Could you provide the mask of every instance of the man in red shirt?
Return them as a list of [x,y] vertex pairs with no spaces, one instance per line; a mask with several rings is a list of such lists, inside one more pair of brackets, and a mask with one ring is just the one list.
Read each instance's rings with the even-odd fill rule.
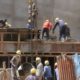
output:
[[42,40],[44,36],[44,33],[46,33],[46,39],[49,39],[49,29],[50,31],[52,27],[52,23],[48,20],[45,20],[44,24],[43,22],[43,27],[42,36]]

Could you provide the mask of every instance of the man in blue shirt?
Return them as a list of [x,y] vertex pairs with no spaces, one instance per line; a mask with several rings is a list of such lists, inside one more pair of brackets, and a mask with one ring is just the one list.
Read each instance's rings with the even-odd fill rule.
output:
[[53,34],[54,32],[54,31],[58,25],[59,28],[59,39],[60,41],[63,36],[62,31],[62,30],[64,26],[64,21],[59,19],[60,18],[56,18],[55,20],[55,24],[53,30]]
[[33,25],[31,21],[31,19],[29,19],[27,24],[26,28],[31,29],[33,29]]
[[51,68],[49,64],[49,61],[47,60],[45,61],[44,72],[44,79],[47,80],[52,80],[52,77]]

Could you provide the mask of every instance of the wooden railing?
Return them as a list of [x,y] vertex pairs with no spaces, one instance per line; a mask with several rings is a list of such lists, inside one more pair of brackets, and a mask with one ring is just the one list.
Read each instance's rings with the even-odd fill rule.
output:
[[[14,54],[16,50],[19,49],[22,51],[23,55],[26,55],[31,56],[30,52],[31,53],[35,54],[33,56],[39,55],[41,56],[45,56],[49,55],[47,56],[57,55],[59,53],[71,53],[71,54],[76,52],[80,52],[80,42],[64,42],[56,41],[54,42],[53,40],[49,40],[43,41],[45,40],[40,40],[39,37],[40,35],[39,30],[31,30],[20,28],[19,29],[15,28],[14,29],[10,28],[12,29],[0,29],[0,53],[4,53],[5,55],[6,56],[7,56],[7,52],[10,56],[13,52]],[[0,54],[1,56],[3,55],[1,54]]]

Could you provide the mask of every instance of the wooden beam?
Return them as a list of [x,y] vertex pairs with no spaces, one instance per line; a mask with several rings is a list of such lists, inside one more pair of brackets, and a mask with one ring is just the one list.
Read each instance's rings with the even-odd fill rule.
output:
[[[12,29],[8,28],[10,29],[0,29],[1,40],[0,43],[0,51],[2,51],[2,53],[6,53],[4,52],[9,53],[11,53],[9,52],[14,53],[17,49],[21,49],[23,53],[32,53],[30,54],[38,52],[36,53],[39,55],[43,55],[43,54],[48,55],[51,56],[49,55],[54,55],[56,52],[56,54],[59,53],[69,53],[74,54],[72,53],[78,52],[79,54],[80,50],[80,42],[70,42],[72,41],[68,42],[63,42],[59,41],[47,40],[43,41],[45,40],[36,39],[32,39],[32,38],[28,40],[22,41],[20,40],[21,36],[23,39],[23,36],[26,36],[21,34],[27,34],[25,35],[29,34],[33,34],[32,33],[38,34],[38,30],[29,30],[25,28],[18,28],[20,29],[16,28],[10,28]],[[12,41],[11,39],[11,41],[7,39],[7,41],[2,38],[4,38],[4,34],[11,34],[9,35],[14,34],[15,34],[19,37],[18,38],[15,42],[14,40]],[[42,53],[42,54],[38,54],[41,53]],[[50,54],[45,54],[48,53]],[[8,37],[7,35],[6,37]],[[8,47],[9,45],[9,49]],[[14,39],[14,36],[13,37]],[[26,37],[25,38],[26,40]]]

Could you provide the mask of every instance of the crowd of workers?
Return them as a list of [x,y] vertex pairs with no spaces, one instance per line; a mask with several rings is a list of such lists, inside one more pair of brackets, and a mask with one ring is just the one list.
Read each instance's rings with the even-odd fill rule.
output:
[[[49,35],[50,31],[54,32],[52,33],[53,35],[56,28],[58,25],[59,29],[59,40],[63,40],[63,39],[67,40],[67,39],[71,38],[70,33],[70,28],[68,27],[68,23],[63,21],[62,19],[56,18],[55,20],[55,24],[53,24],[50,20],[46,20],[43,22],[41,34],[42,34],[42,38],[41,38],[42,40],[45,36],[46,34],[46,37],[47,41],[50,37],[50,33]],[[29,29],[33,29],[33,25],[30,19],[29,18],[27,25],[28,30]]]
[[[30,74],[26,76],[25,80],[59,80],[64,79],[62,80],[66,79],[65,80],[69,79],[70,80],[74,78],[75,78],[75,76],[80,75],[79,71],[80,71],[78,67],[78,72],[76,66],[79,65],[77,60],[79,60],[78,55],[76,54],[72,57],[74,58],[70,58],[63,54],[62,55],[61,57],[57,58],[57,62],[54,63],[54,68],[53,66],[55,77],[55,79],[52,78],[52,66],[51,68],[49,60],[45,60],[44,62],[44,66],[43,64],[40,57],[36,57],[35,61],[36,63],[36,67],[33,65],[30,69]],[[12,57],[11,62],[10,60],[11,66],[11,75],[13,79],[14,80],[22,80],[20,78],[18,66],[21,64],[21,50],[17,50],[16,53],[16,55]],[[68,76],[68,79],[67,77],[63,79],[64,78],[60,76],[64,76],[62,75]],[[70,73],[68,73],[66,72],[70,71]],[[72,76],[73,74],[74,76],[74,77]],[[74,67],[75,65],[75,69]],[[76,73],[76,75],[74,74]],[[75,70],[75,73],[74,72]],[[69,74],[71,75],[68,75]],[[79,76],[78,77],[79,79]]]
[[[55,29],[58,25],[59,29],[59,40],[63,40],[64,42],[64,38],[66,41],[68,38],[72,38],[70,36],[70,28],[68,27],[68,23],[63,21],[62,19],[56,18],[55,21],[54,25],[49,19],[48,19],[43,22],[41,34],[42,34],[41,37],[42,35],[41,39],[43,39],[45,36],[46,34],[46,37],[47,41],[50,37],[49,33],[52,29],[53,34]],[[28,11],[29,17],[28,18],[28,22],[26,27],[29,29],[35,29],[37,26],[37,19],[38,13],[37,6],[33,0],[29,0]]]
[[[63,21],[62,19],[56,18],[55,19],[55,23],[54,24],[48,19],[44,21],[42,25],[42,29],[40,30],[38,34],[40,34],[39,38],[42,39],[46,38],[47,40],[50,39],[50,32],[51,30],[53,35],[57,26],[58,28],[59,26],[59,40],[62,41],[63,39],[63,41],[71,38],[70,33],[70,28],[68,27],[68,23]],[[8,23],[7,19],[3,20],[0,20],[0,28],[10,28],[11,26],[12,25]],[[35,29],[35,28],[31,19],[30,20],[29,18],[27,23],[26,28],[31,30],[34,29]]]
[[[79,65],[80,61],[80,57],[77,53],[71,57],[69,57],[63,54],[61,56],[57,57],[57,62],[54,63],[54,67],[53,70],[54,68],[55,79],[53,79],[52,70],[52,68],[50,64],[49,60],[45,60],[44,63],[43,65],[41,58],[40,57],[36,57],[35,61],[36,63],[36,68],[33,64],[32,66],[29,70],[30,73],[27,75],[26,76],[24,80],[80,80],[80,63]],[[21,50],[17,50],[16,52],[16,56],[15,54],[10,61],[11,65],[11,75],[6,68],[6,64],[7,63],[3,62],[3,68],[1,72],[0,70],[0,80],[17,80],[21,80],[21,77],[19,71],[19,65],[23,64],[21,62]],[[11,78],[12,76],[12,79]]]
[[[36,60],[36,68],[34,67],[32,67],[30,71],[30,75],[25,78],[25,80],[52,80],[52,73],[51,68],[49,64],[49,61],[47,60],[45,60],[44,65],[45,63],[44,67],[41,61],[41,58],[40,57],[36,57],[35,62]],[[15,57],[14,55],[10,62],[11,64],[11,72],[13,80],[20,80],[20,78],[18,70],[18,65],[20,64],[21,60],[21,51],[19,50],[17,50],[16,53]]]

